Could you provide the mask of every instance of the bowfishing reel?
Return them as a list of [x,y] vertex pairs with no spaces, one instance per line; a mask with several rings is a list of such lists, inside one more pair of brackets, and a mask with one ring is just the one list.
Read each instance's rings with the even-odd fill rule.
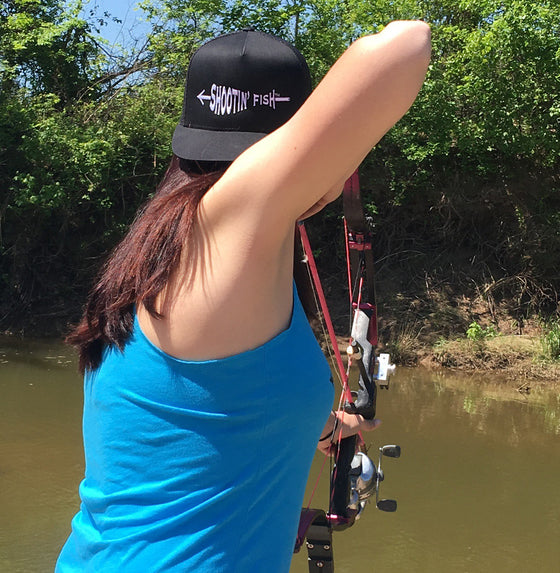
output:
[[375,494],[375,501],[377,509],[387,512],[394,512],[397,508],[397,502],[393,499],[379,499],[380,484],[384,479],[384,474],[380,464],[383,456],[394,458],[399,458],[401,453],[401,448],[397,445],[386,445],[379,448],[379,459],[377,469],[370,458],[363,452],[356,453],[351,463],[350,476],[350,493],[348,507],[348,512],[356,513],[355,520],[359,519],[361,514],[372,495]]

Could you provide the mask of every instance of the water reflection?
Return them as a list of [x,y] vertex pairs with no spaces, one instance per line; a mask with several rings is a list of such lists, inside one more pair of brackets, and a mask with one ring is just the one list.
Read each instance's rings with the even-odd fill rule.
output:
[[[485,384],[483,378],[457,377],[418,370],[399,370],[388,392],[380,392],[378,414],[385,423],[376,431],[374,448],[383,443],[399,443],[404,451],[400,460],[386,460],[383,496],[397,499],[400,507],[395,514],[384,514],[370,507],[355,527],[334,535],[336,572],[439,572],[500,573],[516,569],[556,573],[560,559],[560,495],[557,488],[560,471],[560,405],[557,393],[534,392],[527,397],[505,387]],[[81,384],[71,352],[58,344],[49,342],[27,343],[0,339],[0,570],[12,573],[41,573],[52,570],[56,556],[69,531],[70,520],[77,507],[77,486],[83,470],[81,443]],[[312,505],[326,507],[328,479],[322,479]],[[295,557],[290,573],[303,573],[308,570],[303,552]],[[309,488],[310,492],[323,459],[317,456]]]
[[12,573],[30,573],[52,571],[55,557],[68,532],[69,518],[76,509],[76,487],[83,470],[80,429],[81,405],[81,385],[71,352],[58,343],[46,342],[23,343],[9,339],[0,339],[0,570]]

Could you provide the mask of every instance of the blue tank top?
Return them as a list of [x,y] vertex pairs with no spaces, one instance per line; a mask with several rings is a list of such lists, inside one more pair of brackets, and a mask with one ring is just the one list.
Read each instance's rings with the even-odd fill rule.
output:
[[155,573],[160,572],[205,572],[212,573],[285,572],[289,570],[306,482],[315,449],[334,399],[329,367],[313,335],[296,294],[289,328],[258,348],[222,359],[202,361],[178,360],[166,354],[144,337],[136,318],[133,333],[122,352],[114,348],[107,349],[101,367],[85,376],[83,429],[86,469],[79,490],[82,506],[72,522],[72,531],[58,559],[56,573],[83,572]]

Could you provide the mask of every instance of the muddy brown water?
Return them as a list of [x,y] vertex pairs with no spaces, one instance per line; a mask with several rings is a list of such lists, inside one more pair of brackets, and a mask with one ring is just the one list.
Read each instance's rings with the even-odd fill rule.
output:
[[[388,391],[379,393],[378,414],[384,425],[371,436],[373,454],[381,443],[399,443],[403,449],[401,459],[384,461],[386,479],[382,486],[382,496],[398,499],[398,510],[395,514],[382,513],[370,505],[359,522],[346,531],[333,534],[336,572],[498,573],[516,571],[556,573],[560,572],[560,400],[557,393],[535,391],[527,397],[492,382],[488,375],[461,377],[413,369],[399,369]],[[71,518],[77,508],[77,488],[84,467],[81,440],[82,389],[73,353],[57,342],[23,342],[0,338],[0,571],[14,573],[41,573],[52,571],[59,549],[68,535]],[[326,471],[311,505],[323,508],[328,501]],[[307,572],[305,552],[295,555],[290,573]],[[323,460],[317,457],[312,472],[306,504]]]

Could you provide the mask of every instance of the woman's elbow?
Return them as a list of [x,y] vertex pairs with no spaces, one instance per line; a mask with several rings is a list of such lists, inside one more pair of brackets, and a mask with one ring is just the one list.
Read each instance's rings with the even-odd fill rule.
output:
[[413,35],[418,56],[426,62],[426,66],[430,60],[431,56],[431,28],[426,22],[420,21],[412,21],[411,35]]
[[412,20],[410,21],[396,21],[389,23],[379,35],[385,35],[390,39],[394,41],[401,41],[409,52],[411,57],[416,57],[427,64],[431,56],[431,31],[430,27],[426,22],[419,20]]

